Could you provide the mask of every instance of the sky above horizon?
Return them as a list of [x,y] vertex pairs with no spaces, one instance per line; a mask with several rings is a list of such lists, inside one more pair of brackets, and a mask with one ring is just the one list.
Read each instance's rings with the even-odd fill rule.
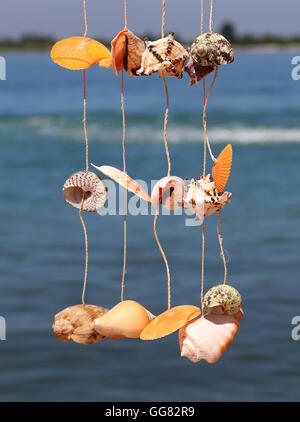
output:
[[[59,38],[83,34],[83,0],[1,0],[0,37],[14,38],[26,34],[40,34],[49,35]],[[253,0],[249,1],[233,0],[214,0],[213,29],[217,32],[223,22],[230,21],[234,23],[239,34],[252,33],[259,35],[267,33],[286,35],[300,34],[300,0]],[[87,11],[89,28],[88,35],[94,37],[112,38],[124,25],[123,0],[87,0]],[[193,38],[199,33],[200,25],[200,0],[166,0],[166,32],[171,30],[184,38]],[[161,8],[162,0],[152,0],[147,2],[142,0],[127,0],[128,16],[128,27],[138,34],[149,33],[159,34],[161,25]],[[205,31],[208,27],[210,0],[204,0],[205,14]]]

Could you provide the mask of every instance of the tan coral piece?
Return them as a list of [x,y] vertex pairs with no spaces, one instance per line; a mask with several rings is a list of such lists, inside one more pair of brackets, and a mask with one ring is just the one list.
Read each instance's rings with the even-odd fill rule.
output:
[[89,212],[95,212],[104,206],[107,199],[107,189],[104,183],[100,177],[94,173],[90,172],[81,171],[74,174],[68,178],[63,187],[62,192],[67,202],[74,206],[76,208],[81,208],[82,198],[84,197],[83,205],[82,210]]
[[143,41],[139,38],[131,31],[126,28],[118,33],[116,37],[112,40],[111,45],[112,66],[115,74],[118,75],[120,71],[124,69],[129,75],[134,76],[138,76],[136,72],[140,68],[142,60],[142,56],[145,50],[145,45]]
[[104,308],[93,305],[76,305],[67,308],[56,314],[54,319],[53,330],[57,338],[65,342],[72,341],[82,344],[89,344],[94,343],[104,338],[105,337],[96,332],[94,325],[94,320],[105,314],[108,310]]
[[209,313],[189,323],[179,331],[179,340],[181,355],[186,357],[193,362],[198,362],[203,359],[209,363],[216,363],[232,343],[240,327],[240,322],[244,315],[243,311],[241,309],[236,315],[220,315]]
[[147,326],[154,317],[151,313],[136,301],[127,300],[118,303],[108,312],[102,317],[96,319],[94,323],[95,329],[100,335],[114,339],[120,339],[125,337],[130,338],[138,338],[143,329]]

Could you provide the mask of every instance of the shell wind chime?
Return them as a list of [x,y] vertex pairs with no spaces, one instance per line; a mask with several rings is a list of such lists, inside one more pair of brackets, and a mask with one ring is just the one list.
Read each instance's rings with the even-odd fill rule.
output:
[[[229,347],[236,336],[244,315],[241,296],[235,287],[227,284],[227,267],[220,230],[221,211],[231,198],[231,192],[225,191],[232,166],[232,147],[229,143],[215,159],[208,138],[206,119],[207,104],[213,87],[218,76],[219,67],[234,62],[233,48],[225,37],[212,31],[213,0],[210,0],[209,32],[203,33],[203,0],[201,0],[201,33],[188,49],[176,41],[173,31],[165,35],[165,0],[162,0],[162,25],[161,38],[157,40],[141,39],[127,28],[127,2],[124,0],[124,28],[111,40],[111,50],[97,41],[87,37],[86,0],[83,0],[85,28],[84,36],[69,37],[56,43],[51,50],[51,58],[57,64],[67,69],[83,71],[83,129],[86,148],[85,152],[86,170],[77,171],[66,180],[63,186],[62,193],[66,201],[78,210],[84,233],[86,254],[82,304],[70,306],[55,315],[53,329],[57,338],[65,342],[71,341],[81,344],[91,344],[104,339],[139,339],[145,341],[160,339],[178,331],[180,355],[194,362],[204,360],[209,363],[216,363]],[[95,212],[104,206],[107,199],[107,189],[100,175],[89,171],[88,144],[86,121],[86,70],[95,64],[107,68],[111,67],[117,77],[121,72],[121,103],[123,130],[122,136],[123,170],[107,165],[92,165],[100,174],[110,178],[127,191],[134,193],[138,198],[150,203],[155,212],[153,227],[154,236],[166,267],[168,295],[167,309],[155,316],[137,301],[124,298],[126,266],[127,213],[127,196],[124,196],[125,213],[123,219],[124,238],[123,253],[123,267],[121,283],[121,300],[110,309],[94,305],[86,305],[84,301],[87,277],[88,257],[87,231],[82,216],[82,212]],[[124,71],[134,78],[149,76],[156,72],[163,82],[166,101],[163,129],[163,138],[168,166],[167,174],[158,180],[150,195],[132,178],[127,174],[125,141],[126,135],[124,89]],[[189,210],[195,217],[202,229],[202,264],[200,301],[194,305],[181,304],[171,307],[171,274],[168,261],[157,234],[157,219],[161,207],[172,211],[182,209]],[[188,74],[190,87],[203,81],[203,127],[204,147],[203,168],[198,177],[192,179],[171,175],[171,162],[167,139],[167,127],[169,108],[169,96],[166,78],[183,79],[184,72]],[[217,232],[224,269],[224,281],[212,287],[204,294],[205,218],[217,214]],[[212,162],[211,172],[206,174],[206,155],[208,149]],[[214,72],[214,76],[207,94],[205,88],[206,76]]]

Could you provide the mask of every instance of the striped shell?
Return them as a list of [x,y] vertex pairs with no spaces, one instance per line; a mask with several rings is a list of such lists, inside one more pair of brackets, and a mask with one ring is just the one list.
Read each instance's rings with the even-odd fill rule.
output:
[[231,144],[228,144],[223,150],[218,157],[215,162],[212,169],[212,176],[214,180],[215,184],[217,188],[220,193],[224,191],[226,185],[229,177],[232,163],[232,148]]
[[187,322],[195,318],[201,314],[200,308],[190,305],[180,305],[167,310],[155,318],[151,322],[142,332],[140,336],[141,340],[154,340],[159,338],[164,337],[176,331],[180,328],[184,326]]
[[204,33],[196,38],[193,43],[191,47],[191,56],[195,63],[204,66],[210,66],[214,67],[217,65],[223,65],[231,63],[234,59],[234,55],[232,47],[228,40],[223,36],[219,34],[215,33]]
[[186,357],[193,362],[198,362],[203,359],[209,363],[216,363],[232,343],[238,331],[240,324],[240,322],[244,315],[243,311],[241,309],[236,315],[218,315],[210,313],[195,320],[189,323],[179,331],[179,342],[182,357]]
[[184,183],[182,179],[178,177],[174,176],[166,177],[159,180],[155,185],[152,191],[151,197],[151,201],[154,208],[159,208],[160,205],[168,209],[173,210],[177,209],[182,208],[183,197],[184,193]]
[[104,336],[98,334],[94,328],[94,320],[99,317],[105,314],[108,310],[104,308],[92,305],[76,305],[67,308],[55,315],[53,327],[53,330],[57,338],[63,341],[73,341],[82,344],[91,344],[104,338]]
[[76,208],[80,208],[83,196],[84,198],[82,209],[88,212],[95,212],[104,206],[107,199],[107,189],[104,183],[100,177],[94,173],[90,172],[81,171],[74,174],[66,180],[62,190],[63,195],[68,203],[72,205]]
[[217,314],[222,314],[233,315],[237,313],[240,309],[242,305],[242,300],[241,296],[237,290],[231,286],[225,284],[221,284],[211,288],[205,295],[203,301],[203,306],[205,311],[210,312]]
[[94,65],[98,62],[100,67],[104,67],[109,68],[111,64],[111,55],[109,50],[104,45],[97,41],[86,37],[72,37],[58,41],[53,47],[50,54],[53,61],[62,67],[73,70],[79,70],[86,69]]
[[182,78],[182,75],[184,67],[188,58],[188,53],[183,46],[174,39],[174,33],[170,32],[167,37],[151,42],[145,39],[145,44],[146,48],[143,54],[142,59],[141,68],[137,71],[137,75],[148,76],[155,72],[158,72],[160,77],[164,76],[167,77],[173,77]]
[[94,321],[94,325],[95,329],[100,335],[114,339],[120,339],[125,337],[130,338],[138,338],[143,329],[147,326],[154,317],[151,313],[147,311],[144,307],[137,302],[130,300],[120,302],[116,305],[102,317],[99,318]]
[[112,179],[123,187],[132,192],[142,199],[146,201],[151,202],[151,198],[150,197],[143,189],[138,183],[125,173],[122,171],[116,168],[109,166],[104,166],[98,167],[93,164],[90,164],[96,169]]
[[111,42],[112,49],[111,50],[112,62],[112,66],[115,74],[118,75],[119,71],[124,69],[129,75],[134,76],[138,76],[136,73],[141,66],[142,56],[145,50],[144,42],[128,29],[126,29],[118,33],[118,34]]

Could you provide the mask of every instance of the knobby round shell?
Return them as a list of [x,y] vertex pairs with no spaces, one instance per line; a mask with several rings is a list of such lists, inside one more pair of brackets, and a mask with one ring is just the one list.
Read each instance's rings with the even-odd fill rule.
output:
[[107,176],[111,178],[118,183],[123,187],[132,192],[136,195],[142,199],[146,201],[151,202],[151,198],[150,197],[143,189],[138,183],[125,173],[122,171],[116,168],[109,166],[104,166],[98,167],[93,164],[91,164],[93,167]]
[[141,68],[137,71],[137,75],[148,76],[155,72],[158,72],[160,77],[164,76],[167,77],[173,77],[182,78],[183,70],[189,55],[182,45],[174,39],[174,33],[170,32],[167,37],[151,42],[149,40],[145,40],[145,44],[146,48],[142,56]]
[[114,339],[120,339],[125,337],[130,338],[138,338],[143,329],[147,326],[154,317],[154,316],[141,305],[135,301],[129,300],[121,302],[114,306],[111,310],[101,317],[95,320],[94,323],[95,329],[100,335]]
[[109,50],[102,44],[94,39],[79,36],[77,37],[72,37],[58,41],[53,47],[50,54],[53,61],[63,67],[72,70],[80,70],[89,68],[99,62],[99,66],[109,68],[111,64],[111,55]]
[[230,173],[232,162],[232,148],[231,144],[228,144],[222,151],[216,160],[213,166],[212,171],[212,175],[216,186],[219,192],[223,192],[227,183]]
[[81,208],[82,198],[84,197],[82,209],[88,212],[94,212],[98,210],[103,207],[107,199],[107,189],[104,183],[100,177],[94,173],[90,172],[81,171],[74,174],[69,178],[66,181],[63,187],[62,192],[67,202],[74,206],[76,208]]
[[203,301],[204,310],[211,312],[215,314],[222,314],[233,315],[237,313],[241,307],[242,303],[242,299],[240,293],[233,287],[225,284],[221,284],[211,288],[205,295]]
[[164,312],[152,320],[149,325],[147,325],[142,332],[140,336],[141,340],[154,340],[159,338],[164,337],[176,331],[187,323],[201,314],[200,308],[190,305],[181,305],[172,308]]
[[223,36],[219,34],[215,33],[204,33],[196,38],[193,43],[191,47],[191,56],[195,63],[204,66],[210,66],[214,67],[217,65],[223,65],[231,63],[234,59],[234,55],[232,47],[228,40]]
[[192,86],[199,82],[214,70],[214,66],[206,66],[200,65],[193,61],[191,55],[187,64],[184,69],[185,72],[187,72],[190,78],[189,86]]
[[151,197],[151,201],[154,208],[159,208],[160,204],[165,208],[172,210],[182,208],[184,191],[184,181],[180,178],[176,176],[171,176],[169,177],[165,177],[159,180],[155,185],[152,191]]
[[105,337],[96,332],[94,325],[94,319],[104,315],[108,310],[104,308],[92,305],[76,305],[67,308],[56,314],[54,319],[53,330],[57,338],[65,342],[72,341],[82,344],[90,344],[99,341]]
[[186,357],[193,362],[198,362],[203,359],[209,363],[216,363],[232,343],[238,331],[240,324],[240,322],[244,315],[243,311],[241,309],[236,315],[218,315],[210,313],[195,320],[189,323],[179,331],[179,340],[181,355]]
[[118,33],[116,37],[112,40],[111,45],[112,66],[115,74],[118,75],[120,70],[124,70],[132,76],[140,76],[135,72],[140,68],[142,60],[142,56],[145,50],[144,42],[128,29],[125,29]]

